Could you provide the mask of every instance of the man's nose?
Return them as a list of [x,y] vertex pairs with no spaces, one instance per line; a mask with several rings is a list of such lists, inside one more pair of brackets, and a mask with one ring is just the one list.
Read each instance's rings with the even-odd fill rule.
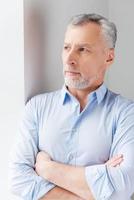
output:
[[76,65],[77,63],[77,57],[74,51],[70,51],[67,56],[67,64],[70,65]]

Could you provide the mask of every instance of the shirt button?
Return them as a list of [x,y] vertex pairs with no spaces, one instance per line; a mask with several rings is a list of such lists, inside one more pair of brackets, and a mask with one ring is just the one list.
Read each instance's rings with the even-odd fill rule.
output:
[[73,154],[70,154],[69,156],[69,160],[72,160],[74,158]]

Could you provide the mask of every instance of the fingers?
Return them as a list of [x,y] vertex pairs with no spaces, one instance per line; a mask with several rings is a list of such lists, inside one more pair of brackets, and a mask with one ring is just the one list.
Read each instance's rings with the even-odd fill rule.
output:
[[114,157],[113,157],[105,163],[107,166],[115,167],[119,165],[123,162],[123,155],[121,154],[119,155],[118,155]]
[[51,160],[51,158],[48,153],[44,152],[45,151],[41,151],[37,154],[36,159],[36,161],[38,161],[42,160],[47,161]]

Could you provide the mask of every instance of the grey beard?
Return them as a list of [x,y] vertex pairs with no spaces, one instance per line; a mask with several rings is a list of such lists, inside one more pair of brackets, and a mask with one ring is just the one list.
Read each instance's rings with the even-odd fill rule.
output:
[[89,80],[83,80],[85,79],[81,80],[78,80],[80,79],[76,80],[70,79],[65,77],[65,85],[72,88],[80,89],[84,89],[91,86],[91,85],[94,80],[95,79],[97,78],[95,76],[94,78]]

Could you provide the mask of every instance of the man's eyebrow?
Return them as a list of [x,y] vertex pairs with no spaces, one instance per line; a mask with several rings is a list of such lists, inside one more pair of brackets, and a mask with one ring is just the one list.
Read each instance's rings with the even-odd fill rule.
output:
[[[94,44],[84,43],[79,43],[81,44],[76,44],[77,47],[84,47],[82,46],[86,47],[91,48],[95,45]],[[66,45],[70,46],[72,44],[65,42],[64,45]]]
[[86,43],[80,43],[82,44],[77,44],[78,47],[84,47],[82,46],[86,47],[91,48],[95,45],[87,43]]

